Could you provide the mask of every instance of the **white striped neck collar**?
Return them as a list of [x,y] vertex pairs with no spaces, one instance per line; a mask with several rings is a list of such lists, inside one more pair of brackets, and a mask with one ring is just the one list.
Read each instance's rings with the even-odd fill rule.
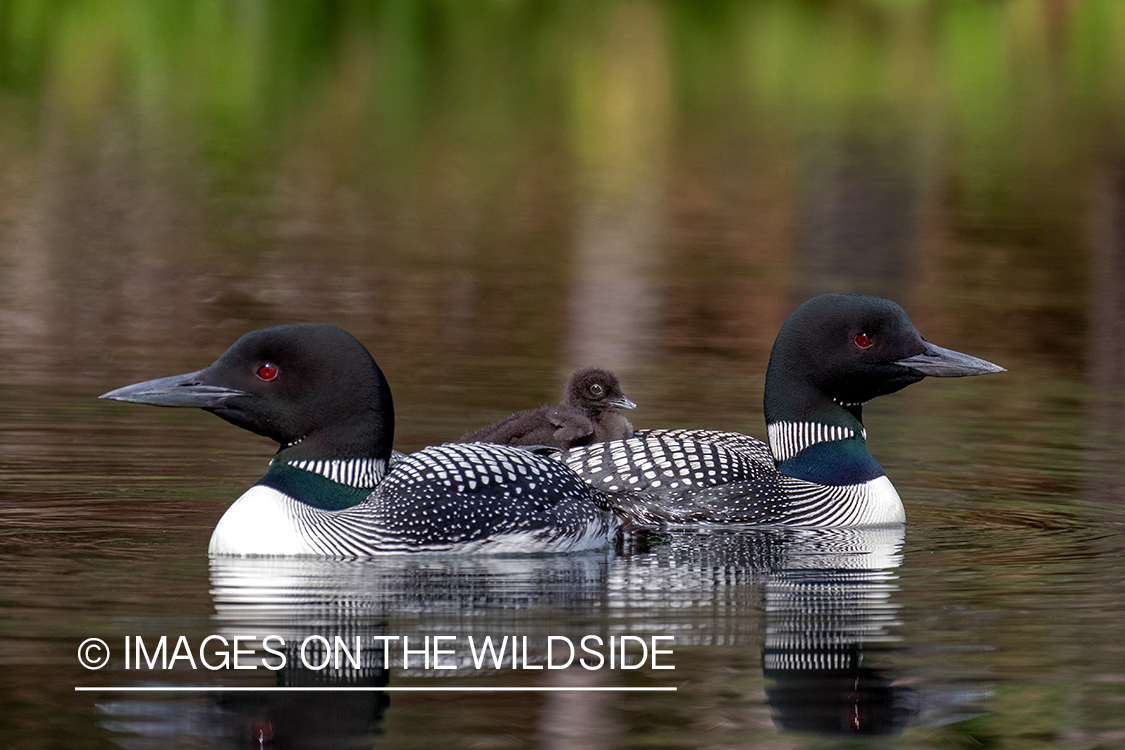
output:
[[354,488],[373,489],[382,479],[386,472],[386,460],[377,458],[352,458],[354,459],[284,460],[284,464],[290,467],[319,475],[331,481]]
[[[767,425],[770,448],[776,462],[780,464],[792,458],[806,449],[816,444],[855,439],[857,435],[853,428],[810,421],[779,421]],[[865,442],[867,431],[859,424],[859,439]]]

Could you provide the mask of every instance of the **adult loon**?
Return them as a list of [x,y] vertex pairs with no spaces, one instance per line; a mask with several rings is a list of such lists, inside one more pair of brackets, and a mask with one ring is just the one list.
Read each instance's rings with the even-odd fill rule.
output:
[[543,445],[563,449],[599,442],[627,439],[633,435],[633,425],[616,409],[632,409],[637,405],[625,396],[615,375],[603,369],[591,367],[575,371],[565,387],[563,403],[518,412],[498,422],[477,429],[462,436],[458,442],[481,442],[529,446]]
[[560,462],[519,448],[484,444],[444,445],[397,458],[389,469],[394,421],[391,393],[384,376],[366,348],[347,332],[329,325],[297,324],[252,331],[239,339],[214,363],[196,372],[143,382],[106,393],[101,398],[164,406],[197,407],[281,444],[265,475],[226,511],[212,534],[209,550],[212,555],[258,555],[365,556],[398,551],[565,552],[605,546],[621,526],[603,493],[590,487]]
[[927,377],[955,377],[1005,371],[992,363],[930,344],[922,337],[899,304],[872,296],[832,294],[816,297],[801,305],[785,322],[772,349],[765,383],[764,408],[770,445],[738,433],[695,430],[642,430],[630,439],[568,450],[560,458],[593,485],[617,494],[618,511],[634,522],[682,524],[713,523],[776,524],[810,526],[866,526],[904,523],[905,512],[897,492],[867,448],[861,410],[870,399],[892,393]]

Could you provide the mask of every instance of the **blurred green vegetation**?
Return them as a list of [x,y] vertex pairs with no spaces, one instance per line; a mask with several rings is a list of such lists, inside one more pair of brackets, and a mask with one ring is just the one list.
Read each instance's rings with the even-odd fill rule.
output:
[[[839,130],[922,126],[955,147],[965,199],[983,205],[1012,198],[1007,186],[1031,170],[1068,169],[1094,155],[1121,154],[1125,128],[1125,6],[1117,0],[1080,2],[889,2],[885,0],[714,2],[522,2],[506,0],[466,4],[450,0],[329,2],[307,0],[166,2],[81,0],[3,0],[0,4],[0,82],[6,119],[19,115],[33,128],[61,111],[70,127],[82,132],[123,107],[146,128],[139,137],[180,139],[197,149],[218,179],[244,179],[288,140],[314,137],[338,149],[345,177],[362,182],[373,172],[405,176],[450,141],[476,154],[535,140],[556,129],[563,144],[598,116],[589,106],[591,50],[627,49],[657,61],[637,68],[639,77],[665,77],[672,121],[706,121],[753,128],[780,141],[810,129]],[[644,27],[651,31],[649,44],[629,46],[628,37]]]

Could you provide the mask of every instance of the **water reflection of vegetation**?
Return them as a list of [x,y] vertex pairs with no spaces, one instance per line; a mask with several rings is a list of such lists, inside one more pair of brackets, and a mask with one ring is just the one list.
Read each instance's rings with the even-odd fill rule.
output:
[[[0,3],[0,85],[8,121],[0,125],[7,173],[0,191],[26,188],[32,151],[61,138],[95,151],[111,130],[123,128],[143,172],[169,192],[183,223],[207,215],[225,256],[254,247],[235,217],[264,216],[281,219],[288,233],[307,234],[309,223],[346,237],[380,235],[380,251],[421,252],[437,260],[462,259],[447,237],[427,238],[429,218],[442,217],[487,250],[477,263],[529,264],[535,276],[559,276],[559,266],[542,257],[560,248],[538,241],[568,231],[551,222],[532,238],[519,238],[491,216],[538,228],[585,180],[666,183],[671,206],[693,218],[717,200],[736,214],[753,190],[754,220],[736,221],[732,231],[750,235],[753,258],[781,256],[790,237],[768,221],[808,223],[787,215],[810,162],[812,184],[834,175],[833,159],[859,151],[862,168],[909,195],[911,217],[938,191],[949,236],[943,266],[954,269],[962,299],[979,309],[998,287],[1038,291],[1034,303],[1010,294],[1002,303],[1036,319],[1036,325],[1004,333],[1066,342],[1059,332],[1083,326],[1072,300],[1086,285],[1084,258],[1058,248],[1077,245],[1102,164],[1125,151],[1125,11],[1116,0],[1068,4],[1032,2],[653,3],[243,2],[165,3],[49,2]],[[735,255],[715,265],[698,248],[675,261],[721,287],[732,268],[741,276],[764,273]],[[67,149],[68,163],[97,162],[94,153],[80,159]],[[312,205],[293,206],[293,184]],[[769,193],[788,195],[773,205]]]
[[[88,123],[102,115],[106,100],[118,100],[162,127],[170,119],[203,135],[215,166],[247,158],[316,122],[342,148],[376,134],[375,152],[383,159],[410,158],[431,138],[465,139],[482,147],[532,137],[561,116],[582,115],[591,51],[623,43],[647,24],[658,32],[645,54],[669,60],[676,116],[752,124],[782,136],[778,124],[872,127],[932,115],[926,126],[955,140],[979,201],[1004,188],[1017,166],[1030,162],[1049,169],[1074,157],[1070,152],[1035,152],[1045,138],[1077,153],[1103,147],[1125,127],[1125,81],[1116,73],[1125,63],[1125,10],[1113,0],[1077,4],[889,2],[854,0],[842,3],[512,3],[384,2],[380,3],[220,2],[177,4],[90,2],[4,2],[0,19],[0,83],[9,94],[43,95],[60,101],[75,121]],[[659,64],[646,75],[662,75]]]
[[[1020,317],[994,321],[1028,348],[1071,347],[1084,323],[1078,300],[1086,285],[1083,227],[1104,166],[1125,147],[1125,11],[1119,2],[769,2],[684,3],[214,2],[183,4],[33,1],[0,3],[0,90],[7,118],[0,126],[5,220],[15,221],[35,172],[35,149],[45,149],[70,169],[97,172],[102,161],[132,159],[126,178],[149,200],[145,220],[205,226],[208,241],[226,258],[260,252],[260,238],[245,229],[248,216],[275,219],[283,236],[379,237],[378,247],[361,253],[410,254],[484,268],[522,269],[538,280],[564,277],[558,241],[572,231],[565,208],[589,181],[663,185],[672,222],[691,236],[665,235],[681,278],[671,286],[723,321],[707,331],[684,331],[683,341],[704,349],[749,336],[758,349],[769,337],[748,331],[724,299],[761,291],[737,280],[776,279],[792,239],[792,226],[810,223],[792,204],[824,197],[807,187],[875,173],[860,191],[882,185],[907,196],[905,229],[912,244],[926,243],[939,212],[941,259],[914,271],[940,280],[956,277],[955,298],[968,312],[1015,310]],[[717,254],[699,241],[697,228],[710,220],[737,238]],[[529,300],[515,314],[539,316],[534,329],[549,328],[548,312]],[[159,239],[181,227],[155,227]],[[900,265],[910,257],[894,247]]]

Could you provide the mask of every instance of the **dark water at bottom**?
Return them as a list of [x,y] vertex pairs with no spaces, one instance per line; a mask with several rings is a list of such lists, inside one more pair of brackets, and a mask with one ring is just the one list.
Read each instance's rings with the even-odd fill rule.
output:
[[[1046,529],[1041,524],[973,529],[930,526],[856,531],[695,530],[629,539],[622,549],[570,556],[493,558],[420,555],[361,561],[213,560],[154,539],[80,543],[63,523],[41,522],[5,539],[3,601],[4,746],[167,748],[312,747],[522,747],[707,746],[820,747],[859,738],[887,747],[1116,747],[1125,742],[1125,644],[1121,643],[1120,542],[1113,534],[1081,523]],[[181,687],[675,687],[677,692],[175,692]],[[76,649],[89,636],[103,639],[113,653],[106,668],[92,672],[78,667]],[[137,639],[154,662],[160,637],[166,635],[170,670],[137,669]],[[517,661],[482,659],[484,638],[520,645]],[[625,636],[627,661],[642,659],[641,642],[650,650],[645,667],[624,670],[608,647]],[[161,692],[73,692],[76,685],[160,688]],[[323,645],[338,638],[349,650],[322,670]],[[438,637],[440,669],[424,667],[425,637]],[[237,636],[244,669],[209,670],[232,655]],[[534,668],[566,663],[573,645],[576,657],[567,669]],[[412,651],[404,669],[402,639]]]

